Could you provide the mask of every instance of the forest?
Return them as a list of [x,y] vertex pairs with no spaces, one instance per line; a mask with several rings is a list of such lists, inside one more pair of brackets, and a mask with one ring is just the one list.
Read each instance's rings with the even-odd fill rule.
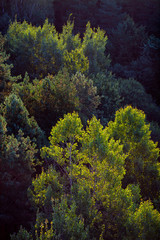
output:
[[0,0],[0,239],[5,240],[149,240],[160,240],[160,0],[13,0]]

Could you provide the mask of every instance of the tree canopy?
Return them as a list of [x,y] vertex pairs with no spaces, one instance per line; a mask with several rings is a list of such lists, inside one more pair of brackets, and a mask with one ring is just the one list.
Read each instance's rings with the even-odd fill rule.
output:
[[160,38],[159,15],[160,7],[159,0],[87,0],[38,0],[0,0],[0,7],[0,235],[3,240],[113,240],[152,239],[159,240],[160,232],[160,108],[159,82],[160,76],[159,60]]

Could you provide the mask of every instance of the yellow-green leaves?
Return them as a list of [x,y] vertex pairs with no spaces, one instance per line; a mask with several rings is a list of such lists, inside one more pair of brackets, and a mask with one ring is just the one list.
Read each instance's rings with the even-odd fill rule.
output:
[[108,128],[106,130],[114,139],[119,140],[124,146],[124,150],[127,154],[126,165],[126,178],[125,180],[126,184],[135,182],[140,184],[141,190],[147,196],[153,197],[157,190],[155,191],[153,190],[158,188],[157,184],[158,176],[157,164],[157,160],[159,156],[159,149],[157,148],[157,144],[152,141],[151,138],[150,126],[146,123],[145,118],[145,114],[141,111],[135,108],[129,106],[116,112],[115,121],[108,124]]
[[74,26],[74,22],[73,22],[69,20],[68,20],[66,24],[67,25],[63,25],[62,33],[60,35],[59,33],[60,40],[64,46],[67,51],[70,52],[73,50],[78,49],[82,48],[81,47],[81,39],[79,33],[75,35],[73,33]]
[[139,207],[132,216],[131,214],[130,216],[127,223],[127,232],[128,238],[126,239],[148,239],[152,238],[153,239],[158,240],[160,235],[160,214],[155,208],[154,210],[153,204],[149,201],[145,201],[147,202],[141,202],[140,206]]
[[84,54],[82,48],[80,49],[75,48],[77,49],[70,51],[72,52],[68,52],[67,49],[64,53],[64,66],[68,69],[69,73],[74,74],[77,72],[86,73],[88,71],[89,67],[89,62],[87,56],[86,58]]
[[58,175],[55,170],[51,167],[49,168],[47,172],[42,171],[42,173],[34,179],[32,181],[32,188],[30,188],[28,193],[30,198],[33,202],[36,207],[40,207],[41,208],[48,205],[48,203],[51,207],[51,200],[53,200],[60,197],[62,188],[62,186],[59,182],[58,177]]
[[107,131],[111,134],[109,135],[115,138],[115,139],[119,139],[125,145],[124,149],[126,152],[130,152],[131,156],[135,156],[135,154],[140,157],[141,156],[144,160],[146,162],[154,161],[155,162],[158,157],[159,151],[157,147],[156,149],[157,144],[154,143],[151,139],[149,125],[146,123],[145,118],[145,114],[141,111],[137,109],[135,109],[130,106],[129,106],[124,109],[120,109],[120,110],[116,112],[115,121],[109,123]]
[[42,154],[46,153],[49,157],[53,157],[61,166],[65,167],[69,177],[69,180],[71,195],[72,193],[73,178],[72,176],[73,162],[77,162],[77,158],[78,152],[77,143],[81,137],[82,135],[82,124],[80,118],[79,118],[77,113],[73,112],[75,113],[64,115],[64,118],[59,120],[56,125],[52,128],[51,132],[51,136],[49,138],[51,146],[49,147],[42,148]]
[[29,24],[25,21],[22,23],[16,21],[11,24],[8,30],[7,35],[8,46],[12,53],[10,58],[14,57],[14,66],[16,70],[23,74],[27,71],[32,77],[46,76],[49,73],[57,73],[60,68],[62,64],[63,46],[55,29],[54,25],[48,23],[48,20],[46,20],[42,27],[36,27],[31,24]]
[[64,118],[59,120],[56,125],[56,126],[52,128],[51,132],[51,136],[49,139],[52,145],[62,142],[62,143],[66,143],[69,142],[73,144],[77,139],[78,138],[81,136],[82,132],[82,124],[80,118],[79,118],[77,113],[73,112],[75,113],[64,115]]
[[108,194],[117,190],[121,187],[121,181],[123,177],[125,172],[124,167],[124,161],[126,157],[123,153],[121,145],[113,139],[109,140],[109,136],[107,132],[103,128],[99,120],[94,117],[89,121],[85,131],[84,128],[83,130],[81,121],[77,113],[68,114],[63,116],[65,117],[59,120],[56,125],[52,128],[51,135],[49,138],[50,142],[50,147],[46,147],[42,149],[42,152],[55,160],[62,166],[67,170],[70,181],[70,185],[72,188],[73,182],[77,182],[80,189],[88,188],[92,190],[94,198],[101,199],[103,194],[103,200],[108,201]]
[[[61,234],[66,230],[61,230],[64,226],[67,230],[68,235],[71,229],[71,236],[74,232],[74,229],[84,229],[85,231],[89,228],[89,235],[96,226],[98,221],[97,233],[93,233],[97,238],[106,236],[114,238],[120,236],[119,229],[129,230],[127,234],[130,238],[130,224],[133,223],[136,237],[137,229],[143,233],[145,228],[145,221],[140,221],[140,228],[137,228],[136,221],[136,215],[141,209],[136,210],[139,204],[141,195],[140,190],[144,191],[148,185],[150,195],[152,187],[157,187],[152,179],[155,175],[158,182],[156,171],[156,166],[147,163],[154,163],[153,157],[157,150],[153,142],[150,142],[150,134],[149,127],[145,122],[145,118],[144,113],[128,106],[127,108],[119,110],[116,114],[115,122],[110,122],[108,126],[104,129],[99,120],[95,117],[88,121],[85,130],[78,115],[76,112],[66,114],[63,119],[60,119],[51,131],[50,142],[50,146],[42,149],[43,154],[49,162],[56,164],[62,175],[58,177],[59,181],[63,183],[63,190],[66,194],[61,198],[54,202],[53,211],[53,224],[57,232]],[[37,190],[37,202],[40,198],[44,203],[53,195],[49,182],[44,189]],[[125,173],[135,174],[136,179],[134,183],[139,183],[127,186],[130,182],[129,178],[124,179]],[[143,164],[144,171],[140,173],[137,169],[137,156],[141,157],[141,161]],[[157,225],[157,211],[154,215],[153,209],[149,209],[150,213],[155,216]],[[41,185],[40,182],[34,183],[37,188]],[[145,173],[148,176],[145,185]],[[53,178],[53,185],[58,181]],[[128,180],[127,185],[123,184]]]
[[82,45],[83,53],[84,51],[85,56],[87,56],[89,60],[89,73],[91,74],[95,74],[101,71],[103,71],[107,69],[108,66],[109,68],[110,62],[109,57],[106,57],[105,53],[105,49],[107,42],[107,36],[106,36],[104,31],[99,28],[96,29],[92,29],[90,23],[88,22],[86,26],[86,30],[84,34]]
[[73,35],[73,31],[74,23],[69,20],[63,27],[62,33],[60,35],[56,30],[54,24],[50,24],[47,19],[42,26],[37,27],[31,24],[29,24],[25,21],[22,23],[16,21],[10,24],[9,28],[7,32],[7,37],[8,47],[11,53],[11,58],[13,61],[15,72],[23,74],[27,71],[32,78],[37,77],[44,77],[49,73],[54,75],[64,67],[66,67],[71,75],[77,72],[86,73],[96,73],[100,71],[106,70],[110,63],[109,58],[105,56],[105,47],[107,42],[107,38],[104,31],[99,28],[96,30],[91,28],[90,23],[88,23],[86,27],[86,31],[81,41],[80,34]]

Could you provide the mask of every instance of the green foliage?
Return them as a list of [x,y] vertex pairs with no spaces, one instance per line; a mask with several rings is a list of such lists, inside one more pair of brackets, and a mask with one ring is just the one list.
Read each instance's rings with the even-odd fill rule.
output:
[[153,141],[158,143],[158,147],[160,147],[160,127],[158,123],[156,122],[151,122],[150,125],[151,133],[151,137],[153,140]]
[[89,63],[89,74],[96,74],[101,71],[105,71],[109,66],[110,65],[110,61],[109,56],[106,56],[105,53],[105,49],[107,42],[107,36],[105,36],[105,31],[101,30],[99,27],[96,29],[92,29],[90,23],[87,23],[86,28],[86,30],[84,34],[82,46],[84,54],[84,55],[88,57]]
[[2,106],[2,113],[7,123],[7,128],[8,134],[13,134],[17,135],[19,130],[21,130],[24,132],[25,136],[28,136],[38,144],[38,146],[42,146],[43,145],[45,141],[45,137],[43,132],[40,128],[37,123],[32,116],[30,119],[29,114],[23,103],[21,99],[19,98],[14,94],[10,94],[5,100],[3,105]]
[[[56,124],[56,126],[52,128],[50,140],[50,147],[46,147],[42,149],[42,155],[47,156],[55,160],[64,170],[67,181],[70,187],[70,191],[71,199],[68,200],[73,202],[75,198],[77,210],[85,219],[85,226],[90,228],[90,236],[99,238],[101,234],[107,237],[116,234],[119,227],[115,227],[115,223],[112,219],[112,216],[116,215],[116,212],[121,211],[121,218],[123,218],[123,222],[125,222],[127,217],[124,213],[124,209],[128,208],[128,212],[132,204],[131,190],[122,190],[121,185],[121,181],[123,178],[125,172],[124,165],[125,156],[119,143],[112,140],[108,140],[109,136],[103,128],[99,121],[94,116],[89,122],[85,132],[82,128],[81,122],[77,114],[73,113],[74,114],[68,114]],[[57,221],[64,222],[64,220],[56,220],[57,228],[62,225]],[[82,209],[87,209],[88,205],[92,211],[85,211]],[[90,200],[86,202],[86,196],[90,195]],[[105,210],[98,213],[96,212],[99,208]],[[83,203],[87,204],[81,209]],[[58,217],[63,215],[58,212]],[[95,226],[99,221],[99,227]],[[105,231],[103,228],[103,224],[105,224]],[[106,220],[107,213],[109,215]],[[107,226],[110,222],[110,227]],[[79,197],[81,196],[81,201]]]
[[49,138],[51,146],[42,148],[42,154],[44,157],[46,153],[49,157],[56,159],[56,160],[61,166],[66,168],[66,172],[68,177],[69,183],[69,185],[71,196],[72,194],[73,179],[72,172],[73,166],[73,162],[77,163],[77,159],[76,156],[78,152],[77,147],[77,140],[81,137],[82,131],[82,124],[80,119],[76,113],[72,113],[71,115],[70,113],[66,115],[65,114],[64,119],[60,119],[57,123],[55,127],[53,127],[51,131],[51,135]]
[[[20,130],[19,130],[17,138],[14,137],[14,135],[10,135],[6,137],[5,145],[5,152],[4,150],[5,155],[4,156],[10,167],[16,167],[16,165],[22,165],[21,174],[23,171],[23,169],[28,169],[28,171],[31,171],[31,165],[34,165],[34,156],[37,151],[35,148],[37,146],[31,142],[30,138],[28,137],[25,138],[23,132]],[[7,163],[6,164],[7,166]]]
[[[33,234],[32,234],[25,229],[21,226],[19,231],[16,235],[15,233],[10,236],[11,238],[11,240],[34,240],[32,239],[39,240],[53,240],[57,238],[54,238],[55,234],[54,233],[52,221],[51,224],[48,224],[48,220],[46,219],[44,223],[42,221],[39,227],[37,223],[38,222],[37,218],[36,221],[35,230]],[[35,238],[32,237],[34,236]]]
[[[36,27],[29,24],[25,21],[22,23],[16,21],[10,24],[9,28],[7,32],[7,37],[8,47],[11,53],[11,59],[13,59],[13,63],[15,68],[15,71],[24,74],[26,70],[33,77],[42,75],[43,76],[49,73],[56,73],[60,68],[62,64],[63,50],[62,52],[63,46],[59,39],[58,34],[54,26],[48,23],[48,20],[46,20],[42,27]],[[25,64],[25,69],[24,67]]]
[[132,106],[144,111],[148,120],[153,120],[159,122],[160,120],[160,113],[159,108],[154,102],[151,95],[147,94],[142,84],[137,81],[133,79],[120,79],[119,77],[118,82],[118,86],[119,94],[121,97],[121,106],[132,105]]
[[0,104],[4,99],[4,97],[10,93],[13,82],[14,82],[19,78],[13,77],[11,75],[11,70],[13,66],[14,65],[9,65],[6,63],[9,58],[9,55],[7,55],[5,50],[4,45],[6,40],[5,37],[4,38],[0,32]]
[[63,32],[59,34],[60,38],[60,39],[64,45],[67,52],[71,52],[73,50],[80,49],[81,47],[81,41],[80,34],[76,34],[76,35],[73,34],[74,26],[75,26],[74,22],[70,20],[70,17],[67,21],[66,25],[63,25],[62,31]]
[[64,56],[64,65],[68,70],[70,74],[75,74],[77,72],[86,73],[88,71],[89,67],[89,63],[88,58],[84,56],[83,51],[82,49],[77,49],[73,50],[71,52],[65,51]]
[[107,73],[108,74],[99,73],[93,77],[93,81],[95,85],[97,88],[97,92],[100,97],[100,104],[97,111],[98,112],[98,116],[100,119],[102,124],[104,125],[114,118],[115,111],[119,109],[122,103],[122,97],[119,92],[119,81],[117,81],[117,80],[111,72]]
[[133,206],[132,211],[135,211],[139,205],[140,203],[140,201],[142,197],[140,193],[141,189],[140,189],[139,185],[132,184],[128,184],[128,185],[126,189],[131,191],[132,195],[132,199],[133,203],[132,208]]
[[[145,232],[145,224],[150,227],[155,235],[159,213],[155,211],[155,223],[150,225],[145,214],[144,219],[140,218],[140,223],[138,226],[136,218],[138,212],[142,211],[140,203],[141,193],[148,197],[152,196],[158,198],[152,190],[156,186],[155,182],[158,181],[157,172],[157,159],[159,151],[154,143],[150,139],[150,134],[149,127],[145,122],[145,117],[144,113],[131,107],[117,111],[115,122],[110,122],[108,127],[104,128],[95,117],[88,121],[85,130],[77,113],[69,113],[59,120],[56,125],[52,128],[50,138],[49,136],[50,145],[42,148],[41,153],[47,164],[51,165],[48,171],[44,171],[32,181],[32,186],[28,193],[35,207],[39,209],[36,222],[33,231],[35,239],[72,239],[125,239],[131,239],[130,225],[134,224],[134,236],[137,236],[137,229],[140,229],[140,235]],[[134,182],[140,185],[130,184],[129,180],[130,175],[134,175]],[[143,171],[138,169],[137,160],[142,163]],[[122,184],[127,175],[128,179],[127,185],[122,188]],[[151,208],[151,214],[154,215]]]
[[14,84],[13,88],[13,92],[20,96],[31,115],[34,116],[42,128],[46,126],[50,129],[52,123],[57,121],[63,114],[74,110],[78,108],[79,103],[76,89],[67,71],[64,70],[63,72],[59,72],[56,76],[49,75],[40,81],[36,79],[31,83],[27,74],[22,82],[18,84]]
[[[65,114],[64,119],[60,119],[57,123],[55,127],[53,127],[51,131],[51,135],[49,138],[51,144],[51,148],[46,147],[42,148],[43,153],[43,155],[45,151],[51,157],[57,157],[61,164],[63,165],[67,159],[68,159],[70,167],[71,167],[72,159],[72,154],[73,156],[75,151],[76,153],[76,146],[77,148],[76,140],[79,139],[82,133],[82,124],[80,118],[79,118],[77,113],[74,113],[70,114],[70,113],[66,115]],[[65,145],[66,149],[63,159],[63,146],[61,146],[61,143]]]
[[[137,0],[133,2],[132,0],[120,0],[120,3],[122,7],[123,11],[127,12],[134,20],[135,22],[139,24],[144,25],[149,33],[156,33],[156,35],[159,31],[159,12],[160,8],[159,1],[157,0]],[[119,0],[117,0],[118,3]],[[153,17],[148,17],[151,16]]]
[[155,37],[154,35],[151,35],[146,41],[139,52],[139,57],[126,66],[122,66],[121,64],[115,64],[113,68],[113,70],[116,74],[116,75],[120,76],[124,78],[129,78],[131,77],[139,81],[144,87],[148,93],[152,94],[152,96],[156,101],[159,105],[160,100],[159,97],[159,78],[160,74],[159,65],[160,57],[159,53],[160,47],[160,39]]
[[27,189],[31,183],[32,174],[35,166],[36,161],[35,156],[37,152],[36,146],[31,141],[29,137],[25,137],[21,130],[20,130],[16,139],[13,135],[4,135],[4,141],[2,146],[0,160],[1,158],[0,165],[0,171],[1,193],[0,200],[1,222],[2,230],[6,227],[11,230],[11,224],[19,228],[20,224],[27,225],[31,219],[31,215],[30,205],[27,198]]
[[71,80],[73,84],[76,88],[76,94],[78,98],[79,102],[78,107],[77,109],[82,120],[82,121],[86,123],[87,119],[90,119],[92,116],[97,114],[97,110],[99,107],[100,102],[100,98],[97,91],[97,88],[92,80],[84,76],[86,75],[77,72],[75,75],[73,75]]
[[77,207],[74,201],[69,208],[67,202],[65,199],[62,199],[61,203],[55,204],[55,206],[53,208],[53,226],[55,230],[57,238],[55,239],[65,239],[63,240],[71,239],[75,240],[78,239],[83,240],[88,239],[88,229],[85,228],[84,223],[84,218],[83,220],[82,216],[77,216],[76,211]]
[[[90,164],[90,171],[84,163],[84,173],[79,170],[79,174],[85,177],[89,180],[87,183],[91,187],[96,198],[102,200],[107,206],[107,202],[110,201],[110,196],[112,199],[112,192],[119,191],[119,187],[121,186],[121,181],[125,172],[124,169],[124,163],[125,155],[123,155],[122,148],[119,144],[119,142],[115,142],[113,139],[109,141],[109,137],[106,133],[106,131],[95,117],[93,117],[88,123],[86,130],[82,136],[82,152],[86,159],[84,162]],[[78,182],[82,180],[80,176],[77,180]]]
[[119,63],[122,65],[126,65],[137,58],[138,57],[140,52],[139,50],[143,45],[143,44],[147,37],[143,26],[136,26],[136,25],[131,17],[127,16],[126,17],[123,21],[118,23],[117,27],[111,31],[109,41],[107,47],[107,49],[111,56],[113,63]]
[[96,73],[100,71],[104,71],[108,67],[110,63],[109,57],[105,57],[105,47],[107,42],[107,38],[104,31],[99,28],[96,30],[91,28],[89,23],[87,24],[85,33],[81,44],[81,40],[78,34],[74,36],[72,32],[74,24],[69,20],[66,26],[64,26],[61,34],[58,33],[53,25],[48,23],[48,20],[46,20],[42,27],[36,27],[29,24],[25,21],[22,24],[16,21],[10,24],[9,28],[7,32],[7,38],[8,48],[11,54],[11,58],[13,61],[14,67],[16,72],[24,74],[26,70],[32,77],[46,76],[49,73],[54,75],[65,65],[70,73],[75,73],[78,71],[87,72],[89,67],[89,73]]
[[44,207],[45,211],[49,211],[52,206],[49,204],[53,201],[60,198],[62,187],[58,180],[58,176],[56,171],[51,167],[47,170],[49,171],[44,172],[44,170],[42,170],[42,173],[34,179],[32,181],[32,188],[29,189],[28,192],[30,198],[36,208],[43,209]]
[[11,234],[11,240],[32,240],[33,239],[31,235],[30,236],[30,232],[29,234],[26,229],[22,228],[22,226],[21,226],[19,231],[16,235],[15,232],[12,236]]
[[100,101],[98,96],[96,87],[93,86],[92,80],[87,79],[83,74],[77,73],[71,77],[69,76],[68,71],[64,70],[60,72],[55,76],[49,75],[45,78],[39,81],[34,79],[33,83],[30,82],[28,76],[26,75],[22,83],[14,84],[13,88],[13,92],[17,94],[22,99],[30,114],[34,116],[40,126],[48,132],[54,122],[55,122],[66,113],[71,112],[75,110],[78,111],[83,120],[84,121],[89,118],[95,113]]
[[133,240],[144,239],[149,240],[151,237],[151,235],[153,239],[157,240],[159,239],[160,229],[160,213],[156,210],[154,209],[153,204],[149,201],[145,201],[147,202],[141,202],[141,203],[138,209],[136,210],[134,214],[129,217],[127,225],[127,238],[125,239],[135,239]]
[[82,124],[80,119],[76,113],[72,113],[74,114],[68,114],[64,116],[64,119],[60,119],[56,125],[57,126],[52,128],[50,140],[53,145],[60,142],[64,143],[65,142],[69,141],[70,143],[74,143],[75,141],[79,136],[82,128]]
[[[12,240],[22,239],[37,240],[88,239],[92,240],[125,239],[158,239],[160,224],[159,208],[160,198],[160,175],[159,150],[153,140],[159,141],[159,127],[158,123],[160,119],[159,108],[152,99],[159,103],[159,48],[158,11],[159,7],[158,0],[135,1],[117,0],[68,0],[64,1],[58,0],[12,0],[6,1],[0,0],[0,29],[5,33],[7,25],[11,19],[10,25],[5,38],[0,33],[0,165],[0,215],[2,239],[7,227],[7,235],[23,224],[18,233],[11,236]],[[41,128],[48,134],[53,125],[49,142],[45,141],[44,133]],[[13,74],[23,74],[22,78],[18,77],[12,77],[11,72],[12,67],[14,63]],[[131,105],[116,112],[116,119],[112,122],[115,111],[129,104]],[[152,93],[152,97],[146,93],[143,87],[139,82],[143,84],[147,92]],[[152,121],[151,126],[146,123],[145,113],[148,121]],[[39,150],[44,144],[48,144],[41,149],[41,158]],[[38,164],[43,164],[42,170]],[[36,210],[37,217],[34,225]],[[101,27],[106,31],[101,30],[97,25]],[[26,199],[28,194],[30,202]],[[151,200],[139,203],[147,199]],[[112,74],[111,69],[116,75]],[[110,58],[111,53],[112,65]]]
[[[125,215],[131,206],[132,205],[131,194],[130,189],[128,192],[122,190],[121,185],[121,181],[123,177],[125,172],[124,167],[124,163],[125,155],[123,155],[122,148],[119,143],[112,140],[109,141],[108,136],[100,123],[96,118],[92,118],[89,122],[85,132],[82,137],[82,159],[78,166],[74,166],[73,172],[75,171],[78,184],[80,188],[89,187],[92,193],[92,197],[95,201],[95,205],[99,210],[102,215],[102,217],[98,220],[99,224],[99,228],[103,229],[103,224],[105,227],[104,231],[102,235],[104,239],[113,238],[113,240],[118,232],[118,228],[122,228],[122,223],[126,221],[126,217]],[[99,229],[93,224],[94,220],[92,220],[91,226],[95,227],[97,234],[91,227],[91,232],[93,231],[93,236],[97,236],[97,240],[99,238],[101,233]],[[89,163],[89,169],[87,166]],[[119,223],[119,217],[121,220]]]
[[157,148],[157,144],[152,141],[151,138],[149,126],[145,121],[145,115],[142,111],[135,109],[129,106],[124,109],[120,109],[120,110],[116,112],[115,121],[109,123],[107,131],[109,132],[110,136],[124,144],[124,150],[128,155],[126,161],[126,170],[125,185],[132,182],[140,184],[141,192],[145,196],[152,198],[157,194],[157,190],[159,189],[158,185],[158,181],[157,160],[159,156],[159,149]]
[[7,131],[7,127],[6,126],[7,124],[4,117],[1,115],[0,116],[0,151],[1,149],[0,155],[1,157],[2,152],[5,139],[5,135]]

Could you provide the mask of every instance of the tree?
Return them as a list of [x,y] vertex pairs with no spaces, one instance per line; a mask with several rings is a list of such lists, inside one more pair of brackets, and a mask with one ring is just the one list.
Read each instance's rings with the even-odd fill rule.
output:
[[53,226],[55,229],[56,237],[57,235],[59,240],[61,238],[65,240],[69,239],[73,239],[74,240],[79,239],[83,240],[88,239],[89,235],[88,233],[88,229],[85,226],[83,217],[79,215],[79,217],[76,212],[77,208],[77,207],[74,201],[71,204],[69,208],[66,199],[62,199],[60,203],[56,204],[55,205],[53,208],[53,217],[52,222],[53,220]]
[[97,87],[97,92],[100,98],[100,103],[97,110],[97,114],[98,118],[100,118],[102,124],[105,126],[109,121],[114,119],[115,111],[119,109],[123,101],[122,102],[123,96],[120,94],[119,89],[119,82],[112,73],[113,72],[107,72],[106,74],[102,73],[99,73],[92,78],[93,80],[94,85]]
[[[129,107],[116,113],[118,119],[124,119],[132,120],[132,128],[128,122],[117,125],[122,127],[124,131],[116,131],[116,124],[110,122],[109,127],[103,128],[99,120],[94,117],[88,121],[85,130],[77,113],[70,113],[61,118],[52,129],[49,139],[50,145],[46,147],[42,148],[41,154],[48,165],[52,165],[47,172],[44,171],[32,181],[32,185],[30,192],[35,207],[41,207],[37,217],[36,223],[31,234],[34,239],[34,232],[36,232],[35,237],[42,236],[52,240],[54,237],[58,239],[105,239],[124,239],[131,236],[130,227],[134,223],[134,236],[137,236],[137,230],[143,234],[145,231],[145,226],[152,229],[155,234],[158,224],[158,212],[149,209],[153,218],[153,225],[148,222],[146,215],[144,221],[140,219],[140,224],[137,228],[137,212],[139,215],[139,209],[143,212],[141,205],[138,209],[141,197],[139,185],[131,184],[122,187],[122,183],[125,173],[128,169],[125,170],[125,161],[127,162],[129,158],[133,160],[138,158],[140,154],[149,159],[145,160],[145,168],[149,162],[156,166],[152,158],[157,156],[158,152],[154,143],[150,140],[148,126],[144,124],[144,117],[143,113],[135,109]],[[27,233],[24,229],[20,229],[19,233],[13,237],[23,233],[27,237],[30,232]],[[123,138],[115,137],[119,134],[123,134]],[[140,148],[141,142],[143,143],[144,149]],[[138,179],[141,180],[141,172]],[[150,185],[150,174],[148,180]],[[139,180],[140,188],[142,185]],[[128,130],[127,134],[124,132]]]
[[[133,2],[134,1],[128,0],[124,0],[118,1],[120,0],[116,1],[121,3],[118,4],[120,4],[123,10],[124,11],[128,13],[133,19],[135,22],[146,27],[147,32],[149,32],[149,34],[154,34],[159,35],[159,12],[160,8],[159,1],[157,0],[150,0],[142,1],[144,0],[137,1],[137,0]],[[147,16],[152,16],[151,18]]]
[[147,36],[145,30],[143,26],[137,26],[134,22],[132,18],[128,16],[126,16],[124,20],[120,22],[119,22],[117,26],[111,30],[109,41],[107,47],[107,51],[111,56],[112,62],[113,64],[118,63],[122,65],[127,65],[132,61],[136,59],[140,54],[140,50],[142,46],[143,48],[144,40],[145,42]]
[[81,40],[80,35],[79,33],[75,34],[74,35],[74,31],[73,33],[75,25],[74,21],[71,21],[70,18],[67,21],[67,23],[63,25],[62,32],[59,34],[60,38],[60,42],[61,40],[64,46],[65,46],[65,50],[70,53],[73,50],[80,49],[81,47]]
[[39,211],[43,211],[46,217],[46,218],[50,219],[52,215],[52,203],[56,201],[61,197],[62,193],[62,185],[59,181],[59,176],[58,174],[52,166],[50,166],[48,170],[44,172],[44,169],[42,169],[42,173],[35,177],[37,178],[33,179],[32,180],[32,185],[28,190],[28,195],[30,200],[36,211],[39,210]]
[[139,57],[133,61],[127,66],[123,66],[120,64],[115,64],[115,65],[112,70],[117,74],[115,75],[125,78],[133,78],[138,81],[143,85],[147,92],[151,94],[155,101],[159,104],[160,101],[159,96],[159,78],[160,74],[159,67],[160,54],[159,56],[160,43],[160,39],[155,37],[156,36],[152,35],[146,41],[141,48]]
[[160,214],[155,208],[154,210],[153,204],[149,201],[145,201],[147,202],[141,202],[140,206],[139,207],[135,212],[134,214],[129,217],[127,225],[127,235],[126,239],[144,239],[149,240],[151,236],[156,240],[160,239],[159,238],[160,230]]
[[4,151],[4,144],[6,136],[7,129],[6,125],[7,127],[7,124],[4,117],[1,115],[0,116],[0,157],[2,154],[3,149]]
[[96,115],[99,107],[100,102],[100,98],[97,91],[97,87],[94,84],[93,80],[86,77],[84,76],[86,75],[77,72],[76,74],[72,76],[71,80],[76,89],[76,96],[77,96],[79,101],[78,108],[77,108],[80,118],[81,118],[83,123],[86,124],[87,120],[88,119],[89,119],[94,115]]
[[82,74],[81,73],[77,73],[71,77],[67,70],[64,69],[55,76],[49,75],[40,81],[35,79],[32,84],[30,81],[30,78],[26,75],[22,82],[14,84],[13,88],[13,92],[19,96],[22,100],[27,108],[31,116],[34,116],[40,127],[45,130],[48,135],[51,127],[60,117],[69,112],[78,111],[84,123],[86,122],[86,119],[90,118],[94,114],[96,114],[97,109],[100,102],[96,87],[93,84],[93,80],[89,79]]
[[57,123],[55,122],[66,113],[74,110],[78,108],[79,102],[76,93],[76,89],[67,71],[64,70],[63,72],[59,72],[56,76],[49,75],[40,81],[36,79],[31,84],[30,78],[26,75],[22,83],[14,84],[13,91],[15,93],[21,98],[28,110],[31,116],[34,116],[40,126],[47,132],[48,134],[50,130],[53,123]]
[[105,53],[105,49],[107,42],[108,37],[104,34],[106,33],[98,27],[97,29],[92,29],[90,23],[88,22],[86,26],[86,30],[84,34],[82,46],[83,51],[85,56],[88,57],[89,63],[89,74],[97,74],[98,72],[107,70],[110,64],[110,60],[108,55],[107,57]]
[[[105,52],[105,47],[107,42],[107,38],[104,31],[99,29],[92,29],[89,22],[87,25],[82,42],[78,33],[75,37],[72,33],[74,24],[70,21],[68,21],[66,26],[64,26],[61,35],[56,31],[55,27],[46,20],[43,26],[36,27],[29,24],[25,21],[22,24],[16,21],[11,24],[8,30],[7,34],[7,38],[8,48],[11,53],[11,60],[13,60],[14,68],[15,73],[19,73],[23,74],[27,71],[32,78],[37,77],[41,77],[45,76],[49,73],[54,75],[65,66],[67,67],[71,74],[76,73],[76,71],[87,72],[89,67],[89,74],[98,72],[106,70],[110,63],[109,57],[106,57]],[[24,69],[24,65],[26,66]]]
[[129,106],[116,112],[116,114],[114,122],[109,122],[107,130],[110,135],[110,137],[120,141],[124,146],[124,150],[128,155],[126,159],[125,165],[126,171],[126,175],[123,181],[125,187],[130,183],[139,183],[142,195],[148,198],[152,199],[157,196],[159,189],[158,184],[159,178],[157,160],[159,156],[159,150],[157,147],[157,143],[154,143],[151,139],[151,134],[149,126],[145,121],[145,115],[142,111],[135,109]]
[[87,57],[85,57],[82,49],[76,49],[74,50],[70,51],[72,52],[65,51],[64,56],[64,65],[68,70],[70,74],[75,74],[77,72],[86,73],[88,71],[89,67],[89,62]]
[[[30,226],[29,222],[32,220],[33,212],[27,198],[27,189],[31,183],[31,180],[35,165],[36,161],[36,157],[35,156],[37,152],[36,145],[32,143],[29,137],[24,137],[23,131],[19,130],[17,137],[13,135],[7,135],[6,129],[4,129],[3,138],[3,143],[0,150],[0,186],[1,190],[0,203],[1,219],[0,217],[1,232],[1,236],[8,238],[10,233],[14,231],[22,224],[26,227]],[[4,122],[3,117],[0,117],[2,125]]]
[[42,131],[33,117],[29,117],[29,114],[23,103],[21,99],[19,98],[14,94],[10,94],[5,100],[1,107],[2,114],[5,119],[7,123],[7,130],[9,135],[14,134],[15,136],[17,135],[19,130],[22,130],[26,137],[28,136],[33,140],[31,141],[35,141],[39,147],[43,145],[45,141],[45,136],[43,131]]
[[148,94],[145,90],[145,89],[141,83],[133,79],[123,79],[119,78],[118,81],[118,86],[119,94],[122,100],[121,101],[121,106],[131,105],[132,106],[144,111],[144,112],[146,115],[146,119],[149,121],[155,121],[160,122],[160,114],[158,105],[156,105],[151,95]]
[[[56,31],[55,27],[46,20],[42,27],[33,26],[25,21],[22,23],[16,21],[10,24],[9,28],[7,32],[7,38],[8,48],[11,53],[11,60],[13,60],[14,68],[14,72],[17,72],[23,74],[27,71],[32,77],[32,78],[46,75],[49,73],[56,74],[62,65],[63,53],[63,46],[61,42]],[[24,67],[25,64],[25,69]]]
[[22,228],[22,226],[21,226],[19,231],[16,235],[15,233],[10,236],[11,240],[33,240],[33,239],[30,233],[28,233],[26,229]]
[[0,32],[0,103],[4,100],[5,96],[6,96],[11,92],[12,84],[19,78],[13,77],[12,78],[11,72],[12,67],[13,69],[13,65],[10,65],[6,63],[9,58],[9,55],[7,55],[5,50],[4,45],[6,40],[5,37],[4,38]]
[[[66,165],[66,169],[68,173],[69,178],[70,190],[72,194],[72,187],[73,183],[72,174],[72,162],[76,161],[75,156],[77,152],[76,147],[77,149],[77,145],[76,140],[81,136],[82,132],[82,124],[80,119],[76,113],[70,114],[70,113],[66,115],[65,114],[64,119],[60,119],[57,123],[56,126],[52,128],[51,132],[51,136],[49,138],[51,145],[53,149],[52,151],[49,150],[51,149],[46,147],[42,148],[42,151],[47,153],[51,158],[55,157],[55,158],[58,162],[64,166]],[[64,145],[65,148],[61,147]]]
[[[89,233],[90,239],[94,239],[95,235],[98,239],[101,235],[106,239],[110,236],[116,236],[118,229],[116,226],[119,217],[121,217],[121,223],[126,221],[128,214],[124,212],[131,207],[132,203],[131,191],[129,189],[123,190],[121,187],[121,181],[124,175],[124,162],[125,156],[119,143],[112,140],[108,140],[109,136],[103,128],[99,121],[94,116],[88,123],[88,125],[85,131],[82,129],[82,125],[76,113],[64,115],[64,119],[62,119],[52,128],[50,140],[50,147],[46,147],[42,149],[43,156],[47,156],[57,162],[64,170],[66,180],[65,183],[69,181],[70,190],[66,192],[68,196],[68,202],[72,205],[76,201],[78,213],[85,217],[85,229],[89,228]],[[85,210],[88,206],[94,210],[90,211],[88,213],[79,208],[81,207],[83,202],[86,203]],[[57,221],[54,220],[56,225],[59,220],[60,221],[67,223],[66,221],[59,217]],[[118,211],[121,213],[117,216],[115,221],[113,219]],[[88,203],[85,199],[89,194],[90,200]],[[59,224],[55,226],[59,230]],[[60,204],[54,208],[59,208]],[[58,211],[58,216],[62,215]],[[81,202],[78,196],[82,198]],[[107,227],[109,223],[111,227]],[[72,221],[67,218],[71,222]]]

